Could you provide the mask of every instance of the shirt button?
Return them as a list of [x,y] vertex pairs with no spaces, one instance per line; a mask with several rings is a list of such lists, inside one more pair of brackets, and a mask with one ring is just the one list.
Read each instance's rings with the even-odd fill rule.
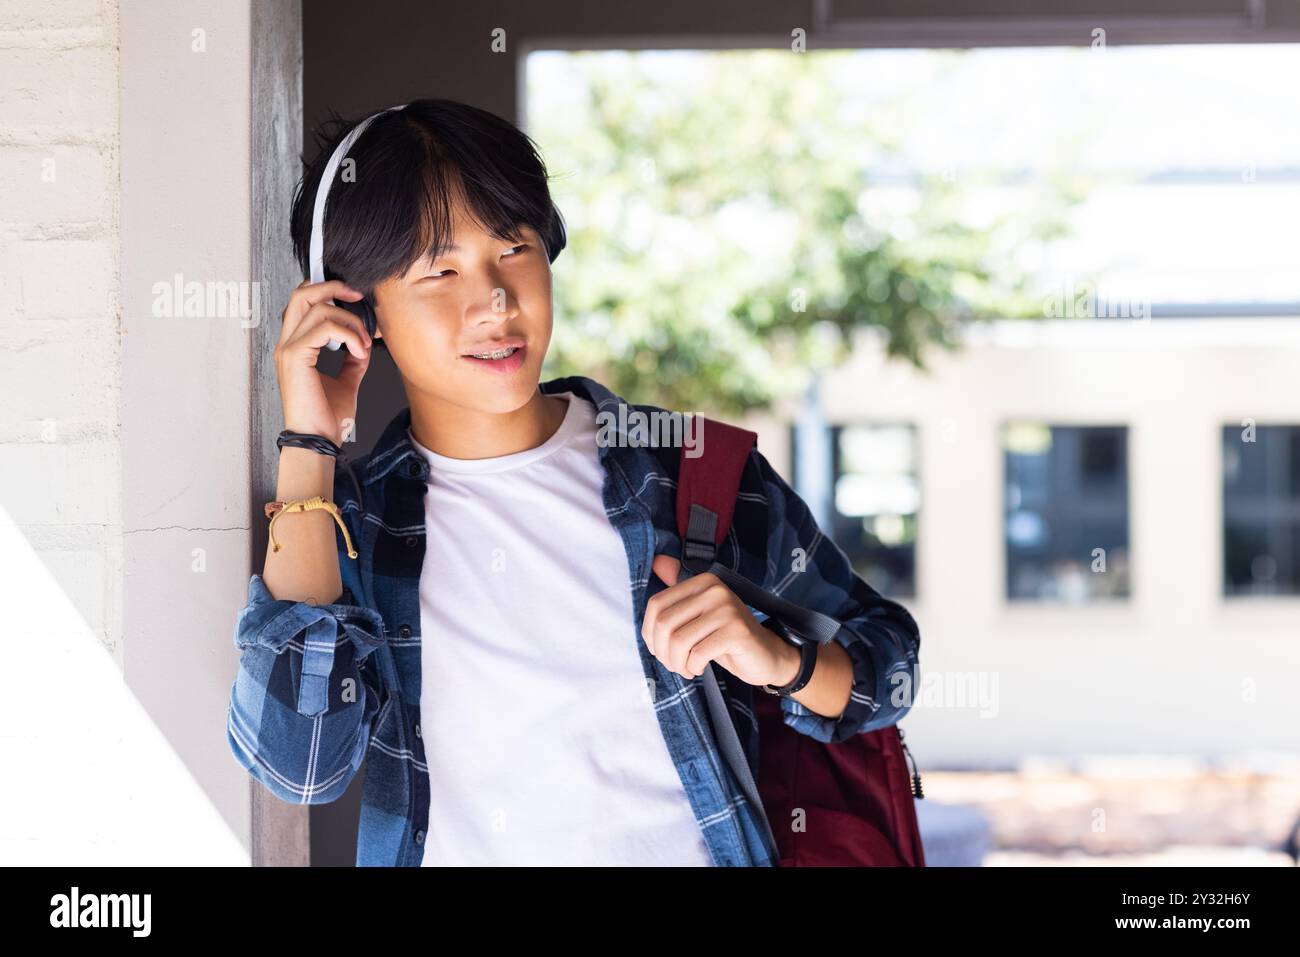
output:
[[419,722],[416,722],[414,726],[414,731],[417,738],[421,738],[421,728]]
[[411,638],[412,630],[409,625],[401,625],[398,631],[399,638]]
[[425,837],[425,833],[424,830],[417,830],[415,833],[415,839],[416,843],[422,845]]
[[408,547],[415,547],[418,540],[416,536],[408,536],[405,540],[405,545]]

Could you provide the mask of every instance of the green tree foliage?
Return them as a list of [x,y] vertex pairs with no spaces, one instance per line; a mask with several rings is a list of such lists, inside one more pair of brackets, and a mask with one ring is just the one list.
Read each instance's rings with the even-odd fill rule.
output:
[[804,389],[811,373],[840,364],[863,337],[876,337],[888,354],[923,368],[929,346],[952,349],[959,325],[984,317],[1040,315],[1042,306],[1005,262],[1014,244],[1058,233],[1069,191],[1054,183],[1029,209],[1009,209],[1002,220],[971,227],[957,216],[963,195],[954,175],[923,178],[911,208],[892,215],[874,213],[868,170],[887,168],[908,115],[905,102],[867,115],[843,89],[837,54],[750,51],[647,59],[640,55],[572,54],[563,88],[530,90],[530,132],[544,151],[571,241],[555,267],[556,319],[547,375],[591,374],[630,399],[685,411],[742,414]]

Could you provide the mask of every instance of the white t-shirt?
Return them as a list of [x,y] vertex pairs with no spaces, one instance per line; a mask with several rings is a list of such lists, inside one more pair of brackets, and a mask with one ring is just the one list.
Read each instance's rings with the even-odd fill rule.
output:
[[422,650],[421,727],[432,790],[423,865],[713,865],[659,727],[640,662],[626,550],[604,510],[595,407],[567,391],[568,410],[557,432],[536,448],[488,459],[454,460],[414,443],[432,469],[425,498],[427,542],[420,582]]

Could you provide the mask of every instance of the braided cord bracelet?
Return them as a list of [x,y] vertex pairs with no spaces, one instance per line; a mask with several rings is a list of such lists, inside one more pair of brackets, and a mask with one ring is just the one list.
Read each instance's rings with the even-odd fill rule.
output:
[[319,509],[328,510],[342,530],[350,558],[356,559],[359,555],[354,548],[347,528],[343,521],[336,505],[320,496],[286,502],[280,501],[266,502],[263,510],[270,521],[269,533],[273,551],[278,552],[281,546],[274,539],[274,524],[279,517],[286,512],[302,512]]

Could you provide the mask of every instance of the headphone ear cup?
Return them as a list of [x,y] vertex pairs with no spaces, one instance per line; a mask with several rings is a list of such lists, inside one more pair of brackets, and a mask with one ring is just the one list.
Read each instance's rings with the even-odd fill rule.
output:
[[[367,332],[373,340],[377,326],[377,318],[369,294],[357,302],[347,301],[337,301],[340,306],[358,317],[362,322]],[[374,341],[382,342],[382,339]]]

